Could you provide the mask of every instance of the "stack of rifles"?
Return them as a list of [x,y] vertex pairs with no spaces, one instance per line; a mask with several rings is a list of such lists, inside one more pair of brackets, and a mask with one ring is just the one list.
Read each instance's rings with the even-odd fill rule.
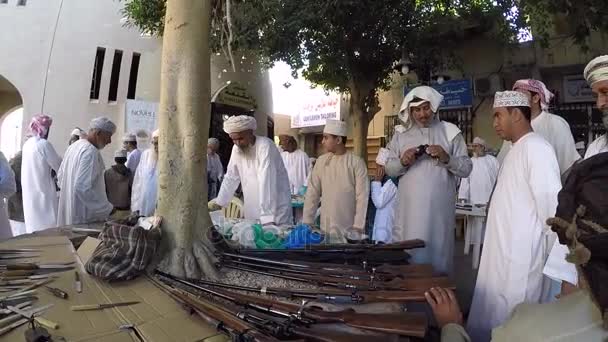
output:
[[[435,286],[454,288],[446,277],[435,277],[431,265],[385,264],[369,261],[367,256],[380,252],[401,250],[402,260],[407,260],[407,249],[424,247],[423,241],[416,240],[384,245],[332,245],[286,252],[262,250],[221,251],[217,253],[218,267],[310,284],[319,287],[314,289],[303,289],[268,287],[252,287],[202,280],[180,279],[156,270],[154,283],[189,310],[231,337],[233,341],[366,341],[400,337],[423,338],[427,331],[427,316],[421,313],[359,313],[352,308],[327,311],[314,304],[320,302],[351,305],[375,303],[397,303],[402,304],[425,301],[424,292]],[[326,253],[335,253],[338,260],[351,262],[343,263],[314,262],[309,260],[323,260]],[[294,260],[286,259],[287,255],[305,256]],[[278,296],[289,300],[276,300]]]

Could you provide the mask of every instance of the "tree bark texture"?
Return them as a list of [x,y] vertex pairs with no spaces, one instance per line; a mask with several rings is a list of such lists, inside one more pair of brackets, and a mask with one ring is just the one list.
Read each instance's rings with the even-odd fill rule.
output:
[[350,104],[350,110],[352,129],[353,151],[354,153],[362,158],[366,161],[367,159],[367,139],[369,123],[369,116],[365,104],[366,91],[362,89],[362,86],[355,81],[351,81],[350,84],[351,99]]
[[160,136],[159,141],[159,185],[157,215],[163,216],[163,235],[162,244],[163,258],[159,266],[164,271],[179,277],[200,278],[217,278],[217,272],[213,264],[213,247],[206,237],[212,224],[207,207],[206,148],[210,122],[210,53],[209,47],[210,13],[211,5],[210,0],[168,0],[163,40],[161,76],[161,95],[159,115]]

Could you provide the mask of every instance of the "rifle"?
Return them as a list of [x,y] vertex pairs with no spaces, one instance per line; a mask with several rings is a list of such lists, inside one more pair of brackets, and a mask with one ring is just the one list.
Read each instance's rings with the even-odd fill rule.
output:
[[255,327],[224,311],[217,307],[210,305],[206,306],[196,302],[188,297],[184,295],[177,290],[157,281],[151,277],[148,277],[155,286],[175,300],[190,311],[196,313],[202,320],[216,328],[216,330],[224,332],[230,336],[232,341],[247,342],[278,342],[279,340],[273,337],[260,333]]
[[277,272],[263,271],[230,265],[222,265],[223,267],[263,275],[297,281],[315,284],[319,286],[328,286],[346,289],[350,289],[367,291],[374,290],[411,290],[426,291],[433,287],[455,288],[447,277],[414,278],[410,279],[394,279],[390,281],[382,282],[374,282],[375,279],[363,280],[336,278],[308,275],[294,275],[289,273],[289,271],[275,271]]
[[283,302],[256,296],[241,294],[226,290],[213,290],[161,272],[155,271],[161,276],[183,285],[212,295],[245,307],[271,314],[295,319],[305,324],[313,323],[343,323],[352,327],[369,330],[415,337],[424,337],[427,325],[426,317],[422,314],[402,313],[380,314],[366,314],[358,313],[352,309],[333,312],[324,311],[317,308],[309,308],[291,303]]
[[[308,245],[302,248],[295,248],[287,250],[289,251],[321,251],[326,252],[330,251],[333,252],[354,253],[368,251],[408,250],[411,249],[424,248],[426,243],[422,240],[414,239],[395,243],[383,244],[328,244]],[[244,253],[273,252],[280,251],[285,252],[285,250],[266,249],[264,250],[245,248],[239,250]]]
[[298,298],[321,302],[352,304],[380,302],[394,302],[398,303],[421,302],[427,301],[423,291],[382,291],[378,290],[374,291],[347,291],[336,289],[324,289],[308,290],[266,287],[258,288],[235,285],[201,280],[189,280],[192,282],[202,285],[255,293],[274,295],[291,299]]
[[[433,270],[432,265],[381,265],[367,270],[367,263],[364,262],[364,269],[357,269],[346,265],[304,262],[300,261],[281,261],[257,257],[228,253],[216,253],[222,262],[230,262],[239,263],[246,265],[244,261],[247,261],[271,265],[280,266],[282,271],[286,267],[295,270],[304,270],[315,273],[307,273],[309,274],[323,275],[333,272],[337,272],[342,277],[364,277],[377,276],[383,279],[389,280],[396,277],[427,277],[432,276]],[[256,264],[249,264],[253,266],[259,266]]]

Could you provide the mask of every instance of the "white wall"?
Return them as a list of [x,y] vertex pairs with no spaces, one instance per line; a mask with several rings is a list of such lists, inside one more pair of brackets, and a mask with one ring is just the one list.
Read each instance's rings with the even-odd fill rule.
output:
[[[113,143],[102,152],[109,166],[114,150],[120,146],[120,139],[124,131],[124,103],[126,98],[132,54],[137,51],[141,56],[136,95],[137,100],[159,101],[160,65],[162,44],[159,39],[141,36],[139,31],[122,27],[120,10],[123,3],[115,0],[29,0],[26,6],[16,6],[17,0],[9,0],[8,4],[0,4],[0,74],[6,78],[19,90],[24,102],[24,121],[28,122],[33,115],[41,112],[53,116],[54,122],[49,139],[60,154],[65,151],[70,133],[75,126],[86,128],[91,119],[100,115],[109,116],[119,127]],[[216,78],[223,69],[231,70],[220,57],[212,56],[211,85],[212,93],[229,80],[240,82],[250,88],[258,104],[259,134],[266,134],[266,113],[272,113],[272,100],[268,76],[251,57],[247,57],[249,62],[254,61],[243,71],[223,73],[222,78]],[[97,46],[106,48],[99,100],[89,100],[91,80]],[[118,49],[123,51],[117,101],[113,103],[107,103],[114,51]]]

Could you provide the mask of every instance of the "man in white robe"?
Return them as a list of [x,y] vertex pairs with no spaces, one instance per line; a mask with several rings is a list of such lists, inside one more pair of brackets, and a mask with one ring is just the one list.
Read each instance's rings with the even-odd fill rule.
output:
[[392,177],[399,177],[399,202],[393,232],[393,242],[414,239],[422,239],[426,244],[426,248],[411,251],[413,263],[431,263],[437,272],[451,274],[453,263],[455,209],[458,177],[468,177],[472,168],[465,141],[458,127],[450,123],[438,120],[437,113],[443,96],[430,86],[420,86],[410,91],[404,99],[399,115],[404,125],[404,132],[395,134],[387,147],[392,155],[386,166],[386,174]]
[[[531,103],[532,119],[532,127],[535,133],[540,135],[551,144],[555,152],[560,169],[560,174],[564,176],[574,163],[581,159],[580,155],[576,149],[575,142],[569,124],[561,117],[547,112],[551,99],[554,95],[548,90],[544,83],[533,79],[519,80],[513,85],[513,90],[521,92],[525,94],[529,97]],[[505,140],[498,156],[498,160],[502,163],[505,157],[511,148],[512,144]]]
[[142,153],[138,148],[137,143],[137,139],[135,134],[130,133],[123,136],[123,147],[127,152],[127,158],[126,167],[130,169],[133,174],[135,174],[137,168],[140,162],[141,157]]
[[217,152],[219,150],[220,144],[219,140],[215,138],[209,138],[207,148],[207,162],[208,184],[208,199],[210,200],[216,197],[220,187],[223,178],[224,172],[222,163],[220,158]]
[[16,188],[15,175],[3,153],[0,151],[0,240],[11,238],[13,236],[11,228],[6,204],[6,200],[16,192]]
[[[482,138],[475,137],[472,144],[473,154],[472,160],[473,166],[471,173],[468,178],[463,178],[460,185],[458,199],[473,205],[484,206],[488,204],[493,189],[497,178],[500,165],[495,157],[487,154],[486,153],[487,144]],[[486,218],[477,216],[468,216],[466,221],[467,223],[466,240],[475,245],[479,245],[483,243],[483,238],[485,227],[484,222]],[[479,261],[479,248],[473,248],[473,268],[477,268]],[[465,253],[468,253],[468,246],[465,246]]]
[[[604,127],[608,128],[608,55],[603,55],[592,60],[585,68],[584,75],[589,85],[594,93],[597,97],[596,104],[597,108],[602,112],[602,119]],[[608,152],[608,142],[607,133],[598,138],[589,145],[585,154],[585,159],[589,158],[600,153]]]
[[131,212],[138,211],[141,216],[153,216],[156,208],[157,200],[158,178],[157,162],[158,160],[158,148],[159,130],[155,130],[152,135],[152,147],[143,152],[140,162],[134,177],[131,198]]
[[113,213],[113,206],[107,199],[104,176],[105,168],[103,159],[99,151],[111,143],[111,138],[116,130],[116,125],[106,117],[100,117],[92,120],[86,139],[81,139],[69,146],[66,152],[58,174],[60,192],[57,225],[61,226],[104,221]]
[[292,195],[298,194],[301,188],[307,184],[310,166],[310,160],[307,154],[298,148],[297,142],[293,136],[286,136],[285,139],[281,139],[283,152],[280,152],[287,171],[290,183],[291,191]]
[[366,164],[363,159],[346,150],[347,125],[342,121],[328,119],[324,130],[322,144],[326,153],[319,157],[316,162],[309,181],[305,199],[302,222],[309,225],[313,225],[318,207],[321,202],[321,228],[326,236],[326,241],[342,243],[350,240],[355,241],[365,239],[366,219],[369,195],[369,181]]
[[47,140],[52,123],[52,119],[45,115],[37,115],[32,120],[29,127],[31,136],[24,144],[22,150],[21,182],[22,188],[24,218],[27,234],[57,226],[57,219],[58,201],[56,184],[51,171],[58,172],[62,160],[55,150],[52,144]]
[[392,179],[385,176],[385,165],[388,160],[390,153],[387,149],[381,148],[378,153],[376,160],[376,174],[371,184],[371,199],[376,209],[372,237],[373,242],[379,242],[388,243],[392,242],[392,234],[394,223],[395,210],[398,204],[398,189]]
[[230,160],[217,198],[209,202],[210,211],[229,205],[240,183],[242,187],[244,200],[244,215],[246,219],[259,220],[264,225],[292,225],[292,214],[290,188],[287,173],[278,149],[273,141],[265,137],[253,134],[258,125],[252,116],[241,115],[231,117],[224,122],[224,130],[230,137],[234,144]]
[[[561,188],[560,171],[558,162],[552,147],[546,140],[532,130],[530,102],[526,95],[516,91],[496,92],[494,106],[494,127],[500,137],[513,143],[513,147],[503,162],[488,212],[487,229],[481,261],[467,328],[474,341],[489,341],[492,329],[506,321],[514,308],[522,302],[535,303],[546,301],[547,279],[543,274],[543,269],[556,236],[546,224],[546,220],[554,215],[557,205],[557,194]],[[562,267],[569,269],[573,268],[562,259]]]

